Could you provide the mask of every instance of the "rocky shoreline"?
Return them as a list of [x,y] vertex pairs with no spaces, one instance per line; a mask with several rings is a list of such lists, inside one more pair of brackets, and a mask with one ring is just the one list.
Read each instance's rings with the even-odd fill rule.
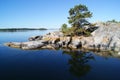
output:
[[28,39],[30,41],[26,42],[11,42],[5,43],[5,45],[11,47],[16,48],[20,48],[26,50],[32,49],[43,48],[53,49],[60,48],[65,48],[78,49],[84,47],[85,49],[88,45],[88,41],[90,44],[90,41],[93,41],[91,37],[76,36],[72,37],[69,36],[65,37],[67,36],[63,36],[63,33],[58,31],[54,32],[52,32],[42,36],[41,35],[39,36],[33,36]]
[[30,41],[26,42],[11,42],[5,43],[5,45],[11,47],[16,48],[20,48],[25,50],[38,49],[36,48],[46,49],[50,49],[65,48],[78,49],[82,48],[89,49],[99,50],[106,51],[110,50],[118,52],[119,55],[120,53],[120,24],[110,23],[105,23],[107,24],[102,24],[98,25],[98,29],[97,29],[93,32],[92,32],[91,36],[87,37],[81,36],[64,36],[62,32],[59,31],[51,32],[45,35],[41,36],[42,35],[38,36],[33,36],[28,39]]

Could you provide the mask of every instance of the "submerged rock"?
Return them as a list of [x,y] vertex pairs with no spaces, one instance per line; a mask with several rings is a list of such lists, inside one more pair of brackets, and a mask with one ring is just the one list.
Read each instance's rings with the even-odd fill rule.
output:
[[19,42],[7,42],[9,43],[5,43],[5,45],[10,47],[17,48],[21,48],[21,43]]

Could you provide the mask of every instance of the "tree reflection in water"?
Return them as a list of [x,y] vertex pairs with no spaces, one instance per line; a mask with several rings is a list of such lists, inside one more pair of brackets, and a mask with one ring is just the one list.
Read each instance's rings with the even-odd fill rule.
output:
[[73,51],[69,50],[71,51],[63,51],[63,53],[68,54],[71,56],[71,57],[68,62],[70,66],[69,69],[70,73],[71,73],[76,76],[79,77],[84,76],[86,74],[90,71],[91,67],[88,63],[90,60],[94,60],[94,55],[93,57],[92,53],[85,52],[79,51]]

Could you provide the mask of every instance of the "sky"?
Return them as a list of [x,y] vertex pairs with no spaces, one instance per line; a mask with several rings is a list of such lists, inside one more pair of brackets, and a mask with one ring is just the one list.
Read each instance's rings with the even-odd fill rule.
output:
[[74,7],[75,5],[82,4],[86,5],[91,12],[93,13],[93,17],[89,19],[87,19],[91,22],[101,21],[105,21],[113,19],[120,21],[120,0],[0,0],[0,28],[40,28],[42,27],[50,29],[53,28],[60,28],[60,27],[63,23],[67,23],[68,25],[68,21],[67,17],[69,16],[68,10],[69,12],[69,9]]

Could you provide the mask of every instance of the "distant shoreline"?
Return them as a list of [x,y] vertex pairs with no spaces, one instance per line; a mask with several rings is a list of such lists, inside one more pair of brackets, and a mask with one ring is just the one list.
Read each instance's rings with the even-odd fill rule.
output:
[[0,30],[48,30],[45,28],[0,28]]
[[45,28],[2,28],[1,27],[0,32],[5,32],[14,31],[12,32],[17,31],[21,31],[34,30],[49,30]]

